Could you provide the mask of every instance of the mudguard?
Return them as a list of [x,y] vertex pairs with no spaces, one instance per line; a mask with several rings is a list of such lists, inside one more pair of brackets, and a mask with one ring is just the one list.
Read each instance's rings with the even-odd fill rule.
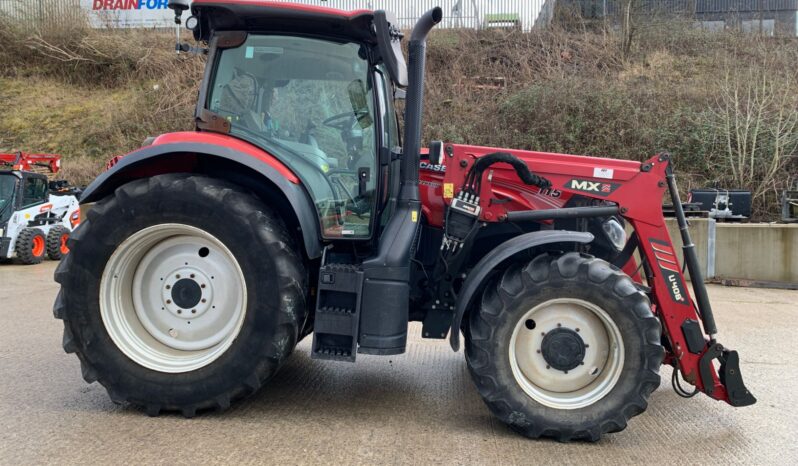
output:
[[[157,143],[163,136],[152,145],[144,147],[118,159],[112,167],[100,175],[84,190],[80,200],[81,204],[95,202],[108,194],[121,185],[133,179],[167,173],[194,171],[191,163],[181,163],[181,160],[167,159],[169,154],[193,154],[196,159],[207,157],[221,158],[242,165],[261,175],[270,182],[285,196],[299,223],[307,256],[312,259],[321,257],[320,228],[315,214],[316,210],[308,194],[294,173],[270,154],[240,141],[235,146],[193,141]],[[220,135],[210,135],[204,139],[221,138],[228,138]],[[178,136],[178,132],[167,136]]]
[[458,295],[455,311],[452,322],[450,336],[450,345],[454,351],[458,351],[460,347],[460,327],[464,314],[471,304],[474,296],[483,288],[485,280],[497,266],[517,253],[546,244],[559,243],[580,243],[584,244],[593,241],[594,235],[584,232],[546,230],[523,234],[506,241],[495,248],[487,254],[473,267],[471,272],[467,277]]

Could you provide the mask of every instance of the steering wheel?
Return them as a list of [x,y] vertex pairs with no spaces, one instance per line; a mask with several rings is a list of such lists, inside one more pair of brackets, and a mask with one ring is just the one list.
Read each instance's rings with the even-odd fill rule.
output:
[[368,115],[368,111],[363,110],[359,111],[349,111],[334,115],[326,119],[322,123],[326,126],[343,131],[351,128],[354,123],[354,120],[358,120],[364,116]]

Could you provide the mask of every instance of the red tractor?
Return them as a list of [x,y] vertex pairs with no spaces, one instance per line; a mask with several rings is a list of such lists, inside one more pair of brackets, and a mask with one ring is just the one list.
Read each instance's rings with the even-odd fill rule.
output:
[[[297,4],[236,0],[194,0],[186,25],[206,48],[207,64],[195,113],[196,131],[160,135],[144,147],[118,159],[86,189],[81,200],[87,218],[68,240],[71,251],[54,274],[61,287],[53,311],[64,323],[63,347],[80,358],[84,379],[105,385],[112,400],[142,407],[150,415],[176,410],[189,417],[204,409],[226,409],[232,401],[255,392],[274,375],[301,339],[313,333],[312,358],[354,362],[357,354],[394,355],[405,352],[409,321],[421,321],[423,338],[445,339],[458,351],[463,333],[466,360],[476,386],[493,414],[525,436],[593,440],[626,427],[628,419],[646,410],[649,395],[659,386],[661,364],[674,366],[673,387],[685,397],[700,392],[738,407],[756,402],[742,382],[737,352],[722,347],[679,200],[669,155],[662,153],[644,162],[439,143],[421,149],[426,34],[442,19],[440,7],[423,14],[409,36],[407,65],[400,49],[403,36],[392,15],[382,11],[343,11]],[[687,265],[693,280],[692,298],[663,219],[661,203],[666,190],[676,207]],[[405,97],[404,136],[400,137],[395,99]],[[171,0],[178,17],[187,2]],[[686,392],[680,378],[695,388]]]

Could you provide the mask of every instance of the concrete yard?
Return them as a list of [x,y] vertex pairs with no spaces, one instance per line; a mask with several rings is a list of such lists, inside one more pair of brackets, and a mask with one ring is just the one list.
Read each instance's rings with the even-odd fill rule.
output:
[[752,407],[734,408],[701,395],[685,401],[670,389],[670,368],[662,368],[663,384],[651,397],[648,411],[633,419],[626,431],[609,435],[596,444],[525,440],[493,418],[473,388],[462,353],[453,353],[446,342],[419,339],[420,326],[413,325],[407,354],[394,357],[359,356],[357,365],[310,360],[308,337],[266,388],[222,414],[209,413],[190,420],[170,413],[153,419],[134,409],[113,404],[100,384],[87,385],[81,378],[78,359],[61,351],[61,322],[53,318],[51,308],[58,286],[51,280],[56,263],[48,262],[36,266],[0,265],[0,464],[69,463],[104,464],[110,463],[177,464],[215,463],[322,464],[540,464],[586,463],[727,464],[798,464],[798,345],[794,344],[798,323],[798,291],[709,287],[723,343],[739,350],[746,383],[759,401]]

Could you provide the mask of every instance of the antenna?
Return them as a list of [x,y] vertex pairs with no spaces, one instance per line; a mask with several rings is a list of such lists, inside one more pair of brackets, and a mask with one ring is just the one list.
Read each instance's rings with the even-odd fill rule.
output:
[[181,49],[180,44],[180,35],[181,17],[183,12],[189,8],[190,4],[190,0],[169,0],[167,6],[175,12],[175,16],[174,20],[176,25],[176,44],[175,49],[177,54],[179,54]]

